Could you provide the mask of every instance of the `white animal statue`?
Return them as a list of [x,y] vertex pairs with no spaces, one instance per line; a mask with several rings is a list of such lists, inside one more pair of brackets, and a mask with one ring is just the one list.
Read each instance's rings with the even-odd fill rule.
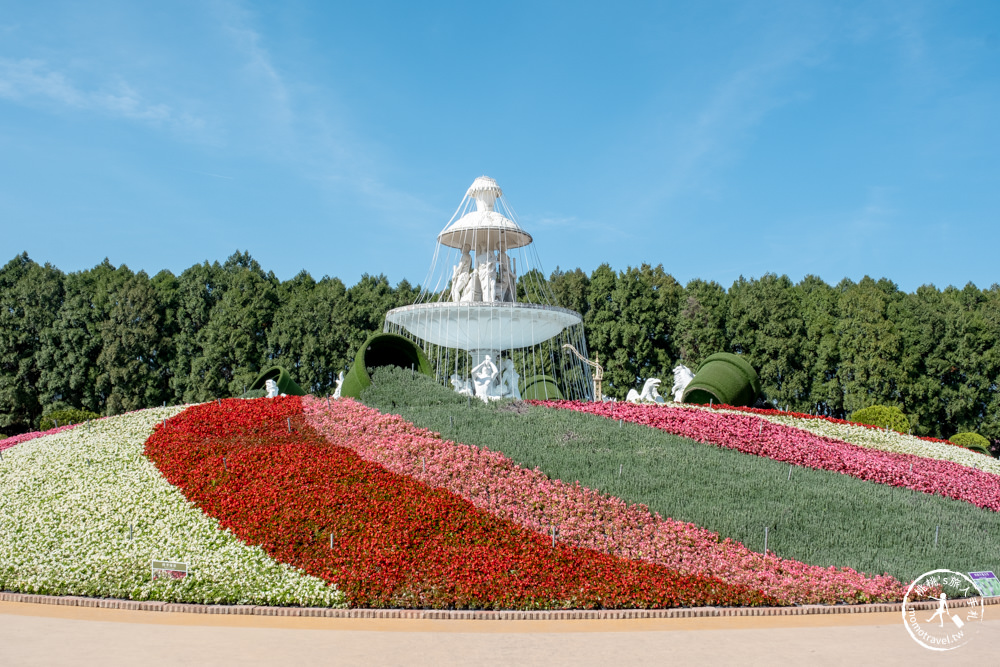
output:
[[637,392],[635,389],[631,389],[627,396],[626,401],[633,403],[663,403],[664,399],[658,394],[657,387],[661,384],[661,380],[655,378],[651,378],[646,380],[641,393]]
[[456,392],[462,395],[469,396],[474,396],[475,394],[471,381],[467,380],[456,374],[452,374],[450,377],[451,384]]
[[695,377],[695,373],[689,368],[682,364],[680,364],[673,369],[674,379],[674,383],[671,390],[673,394],[675,402],[682,402],[683,398],[683,393],[686,387]]
[[267,392],[266,397],[271,398],[279,396],[279,389],[277,384],[275,380],[271,379],[267,379],[265,382],[266,392]]
[[337,378],[335,390],[333,396],[334,399],[338,399],[341,398],[341,391],[342,385],[344,381],[344,372],[340,371]]

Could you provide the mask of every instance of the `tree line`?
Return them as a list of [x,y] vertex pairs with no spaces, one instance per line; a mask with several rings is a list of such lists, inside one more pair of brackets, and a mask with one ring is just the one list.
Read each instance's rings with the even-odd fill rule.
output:
[[[1000,286],[938,289],[927,284],[908,294],[886,279],[843,280],[833,287],[814,275],[795,283],[785,276],[741,277],[727,289],[715,282],[696,279],[682,286],[659,265],[615,271],[605,263],[592,272],[554,270],[548,281],[558,304],[582,313],[590,357],[598,356],[605,370],[604,393],[619,398],[648,377],[659,377],[670,387],[673,367],[680,362],[694,369],[710,354],[723,351],[744,355],[760,376],[765,401],[780,408],[844,418],[872,404],[898,405],[911,419],[914,433],[946,438],[960,431],[976,431],[994,441],[1000,439]],[[380,330],[387,310],[414,302],[420,289],[404,280],[392,287],[384,275],[365,275],[349,289],[337,278],[314,279],[305,271],[284,282],[265,270],[246,252],[237,252],[225,261],[194,265],[177,276],[164,270],[151,277],[105,261],[89,270],[66,273],[21,254],[0,268],[0,430],[8,435],[36,428],[41,414],[69,406],[108,415],[158,405],[201,401],[240,394],[267,366],[282,365],[307,392],[328,393],[367,335]]]

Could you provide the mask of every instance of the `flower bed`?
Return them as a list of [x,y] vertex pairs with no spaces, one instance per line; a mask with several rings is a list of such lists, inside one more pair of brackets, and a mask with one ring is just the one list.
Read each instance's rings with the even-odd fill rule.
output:
[[418,428],[395,415],[385,415],[347,399],[331,403],[307,396],[302,399],[307,422],[330,441],[350,448],[364,459],[378,463],[393,472],[451,492],[492,513],[537,533],[547,533],[556,527],[559,540],[626,558],[654,562],[690,574],[710,573],[725,581],[759,589],[785,603],[858,602],[902,599],[902,584],[888,576],[870,578],[848,569],[823,568],[752,552],[743,545],[688,523],[664,519],[641,506],[630,506],[621,500],[578,485],[549,479],[539,471],[521,468],[499,453],[442,440],[436,433]]
[[394,472],[361,457],[349,445],[361,440],[388,446],[419,434],[381,428],[381,416],[347,400],[335,404],[356,409],[340,422],[341,430],[320,435],[303,419],[301,398],[288,397],[250,401],[232,400],[190,408],[148,439],[146,451],[166,477],[224,526],[283,561],[337,584],[352,605],[502,609],[667,607],[674,606],[779,604],[781,600],[743,585],[724,582],[703,574],[680,574],[657,563],[624,559],[567,544],[481,509],[457,495]]
[[21,443],[29,441],[37,438],[62,432],[73,428],[78,425],[70,424],[43,431],[35,431],[13,436],[0,440],[0,452],[15,446]]
[[[836,419],[775,411],[753,410],[756,414],[770,422],[806,431],[821,436],[831,438],[870,449],[908,454],[950,462],[1000,475],[1000,462],[996,459],[944,440],[909,435],[856,423]],[[726,407],[712,408],[721,412],[734,411],[745,412],[749,410]],[[709,410],[704,406],[691,406],[697,408]]]
[[587,403],[568,401],[532,401],[537,405],[578,411],[655,427],[676,435],[796,465],[846,474],[864,480],[957,499],[985,509],[1000,511],[1000,477],[983,471],[955,463],[908,454],[868,449],[747,415],[680,408],[665,409],[659,406],[624,403]]
[[[84,425],[60,427],[5,452],[0,464],[0,590],[31,593],[202,603],[237,603],[283,605],[339,605],[342,597],[325,582],[307,576],[267,556],[261,549],[245,545],[185,500],[180,491],[168,483],[141,453],[144,441],[155,428],[159,430],[182,408],[159,408],[94,421]],[[192,574],[180,579],[152,578],[152,559],[187,562]]]

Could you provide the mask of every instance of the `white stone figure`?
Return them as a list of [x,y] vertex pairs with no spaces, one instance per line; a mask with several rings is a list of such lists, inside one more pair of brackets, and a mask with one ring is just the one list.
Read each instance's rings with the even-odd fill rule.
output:
[[498,283],[498,300],[505,302],[516,302],[516,266],[513,259],[508,257],[505,250],[501,250],[499,254],[498,269],[499,274]]
[[465,245],[458,265],[454,266],[451,290],[450,294],[452,302],[459,302],[463,301],[463,296],[473,276],[471,271],[472,263],[472,259],[470,253],[470,246]]
[[501,365],[503,370],[501,375],[500,392],[501,396],[505,398],[512,398],[517,400],[521,400],[521,396],[518,385],[519,375],[516,371],[513,359],[507,358],[502,361]]
[[499,370],[492,360],[490,355],[486,355],[483,361],[471,370],[475,391],[475,396],[486,402],[492,399],[499,398],[495,387]]
[[461,301],[465,303],[480,302],[483,300],[480,278],[480,268],[485,262],[484,253],[477,249],[476,254],[476,267],[472,271],[468,282],[462,292]]
[[267,379],[265,382],[266,391],[267,391],[266,397],[271,398],[279,396],[279,389],[277,384],[275,380],[271,379]]
[[641,394],[634,389],[630,390],[625,401],[633,403],[663,403],[664,399],[658,394],[657,387],[661,384],[661,380],[653,378],[649,378],[645,383]]
[[674,379],[672,390],[675,402],[683,402],[683,393],[687,385],[693,380],[695,373],[685,365],[680,364],[673,369]]
[[483,252],[477,251],[477,269],[476,271],[479,282],[482,295],[481,300],[487,302],[492,302],[497,300],[497,262],[493,250],[487,251],[484,248]]
[[470,396],[474,396],[475,394],[474,388],[471,381],[463,378],[457,374],[451,374],[450,379],[451,383],[455,391],[461,395]]
[[333,396],[334,399],[338,399],[341,398],[341,391],[342,385],[344,381],[344,372],[340,371],[337,378],[335,390]]

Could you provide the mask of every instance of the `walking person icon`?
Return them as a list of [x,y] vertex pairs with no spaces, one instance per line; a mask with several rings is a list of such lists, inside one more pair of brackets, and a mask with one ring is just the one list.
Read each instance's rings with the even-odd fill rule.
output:
[[940,598],[936,598],[939,602],[937,610],[926,622],[930,622],[936,617],[940,617],[940,627],[944,627],[944,615],[947,610],[947,595],[943,591]]

